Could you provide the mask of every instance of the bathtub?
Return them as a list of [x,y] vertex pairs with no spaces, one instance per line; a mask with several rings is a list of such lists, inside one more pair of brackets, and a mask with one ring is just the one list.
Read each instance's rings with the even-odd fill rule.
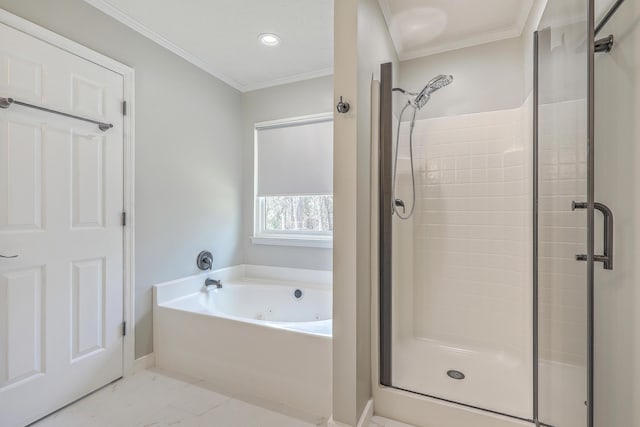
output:
[[[154,349],[156,364],[159,368],[208,382],[226,394],[265,401],[284,411],[317,421],[325,420],[331,415],[332,375],[332,306],[331,273],[305,270],[243,265],[160,284],[154,286]],[[221,280],[223,285],[221,289],[203,290],[204,281],[208,277]]]

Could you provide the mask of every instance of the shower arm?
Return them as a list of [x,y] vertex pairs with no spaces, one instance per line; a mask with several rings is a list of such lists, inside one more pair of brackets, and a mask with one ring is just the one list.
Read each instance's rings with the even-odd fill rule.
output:
[[409,92],[401,88],[397,87],[395,88],[393,88],[392,91],[395,92],[395,91],[400,92],[407,95],[411,95],[414,96],[418,94],[417,92]]

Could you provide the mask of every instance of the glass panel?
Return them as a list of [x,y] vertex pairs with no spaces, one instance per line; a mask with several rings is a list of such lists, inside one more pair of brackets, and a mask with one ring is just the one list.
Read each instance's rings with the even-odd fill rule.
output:
[[538,329],[539,357],[538,370],[539,421],[557,427],[584,427],[587,423],[587,410],[585,404],[587,391],[587,263],[576,259],[576,254],[587,254],[587,209],[572,209],[572,202],[587,202],[588,71],[587,16],[588,1],[549,0],[542,19],[538,36],[539,119],[538,130]]

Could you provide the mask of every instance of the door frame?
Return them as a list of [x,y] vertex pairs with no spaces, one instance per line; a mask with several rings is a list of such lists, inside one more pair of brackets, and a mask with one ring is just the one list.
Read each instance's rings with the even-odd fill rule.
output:
[[123,93],[127,106],[126,114],[123,118],[123,208],[126,213],[126,224],[123,228],[123,319],[126,324],[126,333],[123,338],[123,377],[134,373],[135,349],[135,239],[134,185],[135,171],[135,106],[134,95],[135,73],[134,69],[62,36],[0,8],[0,23],[4,24],[67,52],[119,74],[123,77]]

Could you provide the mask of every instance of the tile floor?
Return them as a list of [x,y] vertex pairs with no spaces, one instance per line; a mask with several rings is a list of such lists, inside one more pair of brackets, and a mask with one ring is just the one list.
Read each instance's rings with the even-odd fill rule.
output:
[[[305,421],[219,393],[203,382],[186,378],[181,378],[157,369],[149,369],[113,383],[69,406],[35,423],[31,427],[240,427],[312,427],[325,425],[325,420],[315,422]],[[406,425],[374,416],[369,427],[412,427]]]

